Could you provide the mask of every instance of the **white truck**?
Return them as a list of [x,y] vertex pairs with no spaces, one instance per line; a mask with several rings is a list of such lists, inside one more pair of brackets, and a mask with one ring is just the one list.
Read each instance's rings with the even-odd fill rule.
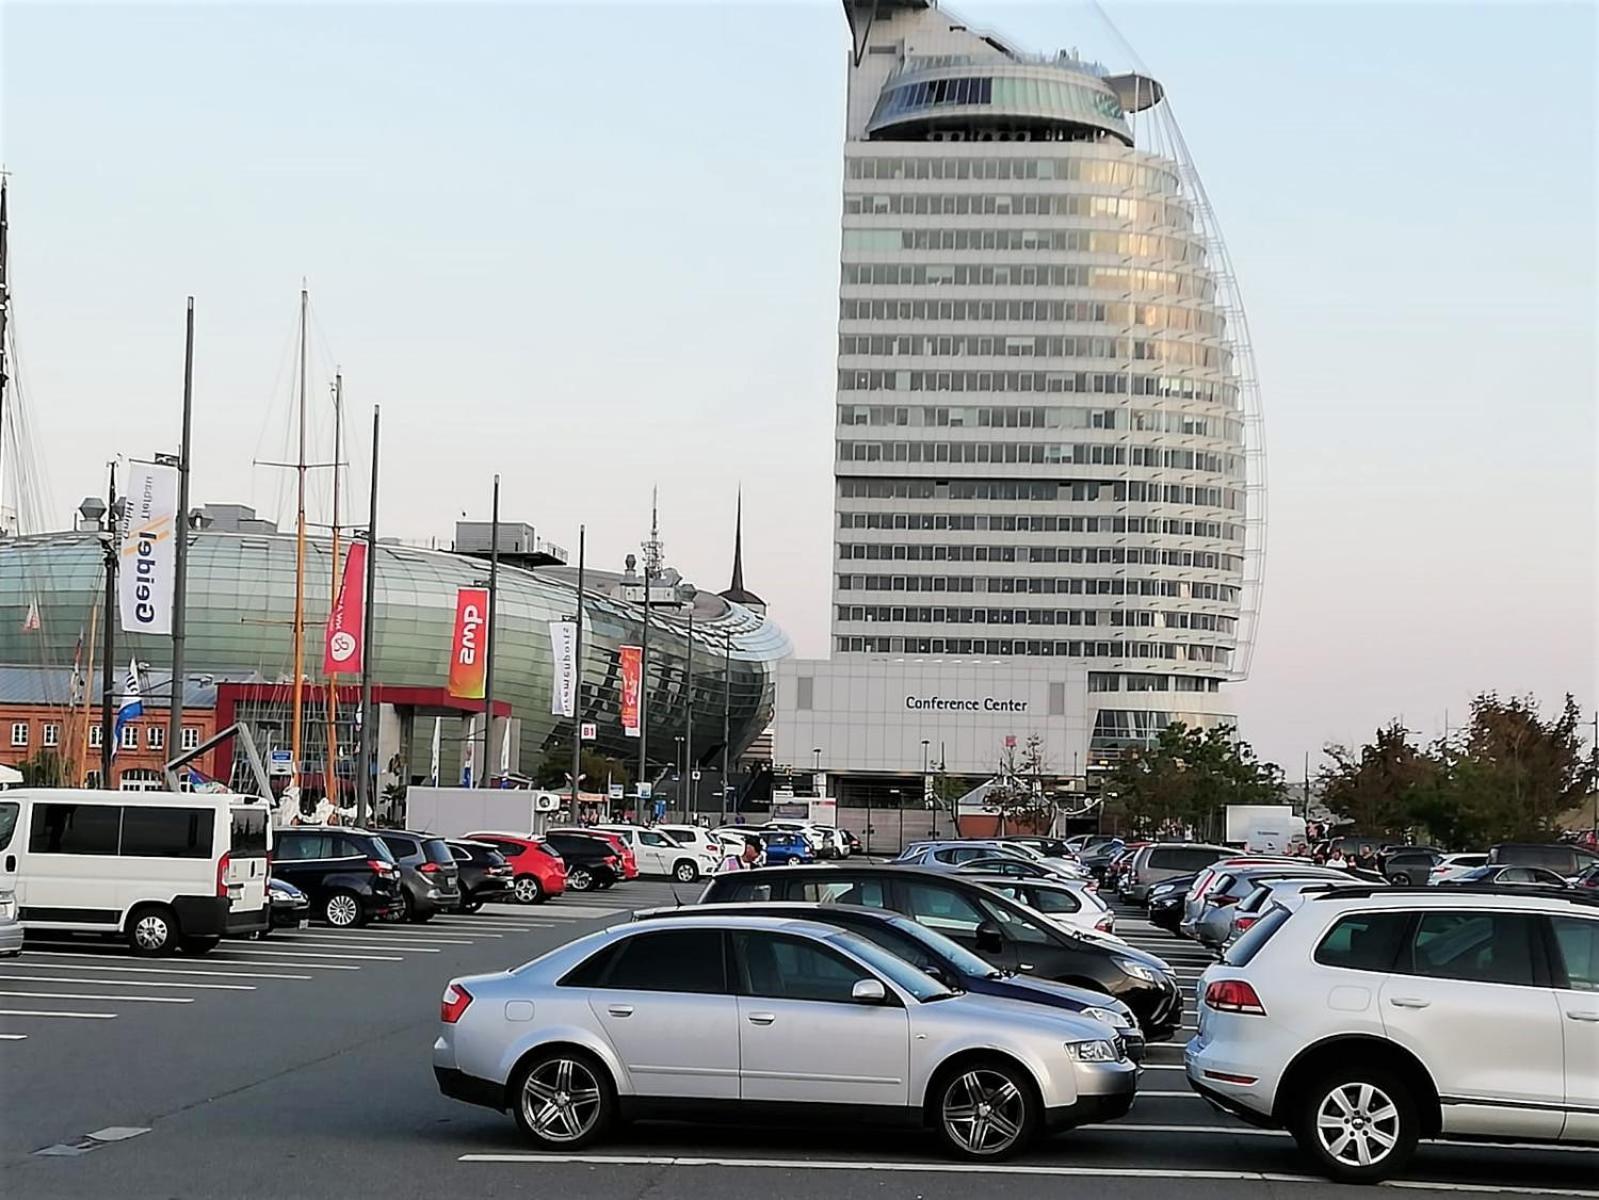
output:
[[1245,851],[1254,854],[1286,854],[1292,846],[1306,842],[1306,821],[1294,814],[1290,804],[1276,805],[1229,805],[1226,810],[1226,843],[1241,845]]
[[541,833],[551,822],[566,798],[560,793],[540,790],[411,786],[406,793],[406,828],[447,837],[460,837],[470,832],[497,831],[524,836]]

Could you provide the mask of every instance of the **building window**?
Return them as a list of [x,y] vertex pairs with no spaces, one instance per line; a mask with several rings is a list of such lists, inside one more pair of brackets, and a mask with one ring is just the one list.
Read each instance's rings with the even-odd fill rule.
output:
[[182,750],[186,751],[196,749],[200,743],[200,731],[199,727],[185,726],[181,728],[180,742]]
[[127,750],[138,750],[138,728],[129,724],[122,729],[120,740],[120,748]]
[[118,790],[139,792],[162,790],[163,783],[161,775],[152,769],[142,768],[131,768],[122,772],[118,781]]
[[29,742],[30,725],[26,722],[14,722],[11,727],[10,746],[15,747],[27,747]]
[[101,725],[95,724],[89,728],[89,737],[88,741],[91,748],[98,748],[102,746],[103,742],[103,731]]
[[165,728],[157,726],[151,726],[146,729],[146,746],[148,750],[155,751],[163,750],[165,746]]
[[60,725],[53,723],[48,723],[42,726],[42,746],[47,747],[58,747],[60,742]]

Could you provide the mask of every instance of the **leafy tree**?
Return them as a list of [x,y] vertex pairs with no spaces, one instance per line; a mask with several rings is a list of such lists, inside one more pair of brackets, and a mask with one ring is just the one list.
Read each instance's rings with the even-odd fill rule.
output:
[[1411,741],[1411,732],[1396,720],[1376,731],[1375,740],[1357,750],[1330,744],[1324,751],[1333,762],[1320,770],[1318,780],[1322,802],[1364,834],[1397,836],[1415,824],[1421,795],[1436,783],[1438,760]]
[[1281,803],[1286,795],[1282,772],[1278,765],[1258,760],[1249,744],[1238,738],[1232,725],[1193,729],[1178,721],[1162,730],[1153,745],[1128,750],[1102,787],[1105,796],[1138,834],[1193,832],[1206,837],[1221,829],[1227,805]]
[[23,786],[47,788],[67,787],[67,772],[65,760],[54,750],[40,749],[33,755],[17,764],[16,769],[23,775]]
[[1001,753],[995,781],[983,795],[983,809],[998,816],[998,833],[1002,835],[1017,828],[1033,829],[1049,827],[1053,813],[1053,799],[1044,782],[1045,762],[1041,735],[1029,734],[1020,748],[1013,743],[1004,747]]
[[[584,749],[580,756],[581,787],[590,792],[603,791],[607,780],[626,785],[631,781],[631,773],[625,764],[592,750]],[[561,792],[570,788],[571,755],[569,747],[550,749],[534,773],[534,782],[538,787]]]

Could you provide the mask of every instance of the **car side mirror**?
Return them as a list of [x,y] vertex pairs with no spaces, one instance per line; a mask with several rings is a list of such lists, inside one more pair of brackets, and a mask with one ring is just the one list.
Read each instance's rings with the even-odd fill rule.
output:
[[998,926],[990,922],[984,922],[978,926],[975,936],[975,941],[977,949],[984,952],[999,952],[1003,950],[1004,944],[1003,937]]
[[887,999],[887,992],[883,982],[874,978],[856,980],[852,988],[851,997],[853,1002],[861,1004],[884,1004]]

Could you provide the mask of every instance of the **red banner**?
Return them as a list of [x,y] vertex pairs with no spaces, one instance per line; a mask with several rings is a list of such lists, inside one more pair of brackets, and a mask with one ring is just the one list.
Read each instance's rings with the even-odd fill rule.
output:
[[365,570],[367,546],[364,542],[357,541],[350,544],[344,563],[339,591],[329,615],[325,637],[323,673],[329,678],[341,674],[356,674],[362,672],[364,648],[362,644],[365,610]]
[[483,699],[485,692],[487,633],[488,591],[484,588],[460,588],[458,593],[448,680],[448,694],[456,698]]
[[641,647],[624,645],[619,647],[619,658],[621,674],[621,719],[625,736],[640,737]]

